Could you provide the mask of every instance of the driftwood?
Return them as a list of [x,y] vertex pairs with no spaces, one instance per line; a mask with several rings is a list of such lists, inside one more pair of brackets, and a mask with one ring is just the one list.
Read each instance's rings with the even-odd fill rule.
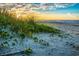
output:
[[0,56],[12,56],[20,53],[24,53],[24,51],[20,51],[20,52],[11,53],[1,54]]

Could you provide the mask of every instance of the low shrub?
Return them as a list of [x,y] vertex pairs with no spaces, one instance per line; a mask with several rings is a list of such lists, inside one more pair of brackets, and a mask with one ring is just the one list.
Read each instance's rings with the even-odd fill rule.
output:
[[32,52],[33,52],[31,48],[26,48],[24,52],[27,56],[28,55],[32,54]]

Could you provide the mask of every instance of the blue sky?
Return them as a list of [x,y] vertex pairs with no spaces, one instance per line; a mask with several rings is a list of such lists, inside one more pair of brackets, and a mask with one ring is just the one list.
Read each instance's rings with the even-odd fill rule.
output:
[[[41,11],[47,12],[60,13],[70,13],[79,14],[79,3],[75,3],[71,4],[73,3],[69,3],[65,4],[67,3],[63,4],[61,3],[59,4],[55,4],[51,6],[48,6],[48,9],[40,10]],[[42,5],[43,5],[43,4],[42,3]]]
[[[38,7],[39,9],[38,8],[39,12],[43,13],[47,13],[48,14],[48,13],[52,15],[52,16],[48,18],[57,19],[61,19],[65,20],[65,19],[69,20],[76,19],[74,20],[79,20],[79,3],[51,3],[53,4],[47,3],[49,4],[41,4],[41,8]],[[49,15],[47,15],[47,16],[48,16]]]
[[73,4],[75,5],[64,8],[59,8],[53,11],[59,12],[60,14],[60,12],[63,13],[69,13],[67,12],[75,13],[79,13],[79,4]]

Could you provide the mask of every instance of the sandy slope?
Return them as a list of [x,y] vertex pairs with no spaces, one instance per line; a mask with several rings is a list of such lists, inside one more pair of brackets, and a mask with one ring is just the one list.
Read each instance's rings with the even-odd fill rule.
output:
[[[32,54],[29,55],[79,55],[79,47],[78,49],[79,45],[79,29],[78,31],[79,27],[79,26],[75,26],[62,24],[47,24],[52,27],[53,26],[62,30],[65,32],[62,37],[56,36],[57,35],[52,35],[49,33],[45,33],[33,34],[35,35],[33,36],[38,38],[38,42],[40,40],[42,40],[47,43],[49,43],[49,45],[43,45],[42,43],[36,42],[32,39],[30,38],[26,38],[28,37],[24,38],[26,39],[20,40],[20,38],[15,35],[14,38],[13,38],[8,41],[9,43],[9,48],[4,49],[0,49],[0,55],[27,55],[23,53],[25,52],[23,52],[25,48],[30,48],[28,47],[32,48],[33,51]],[[18,43],[17,43],[13,40],[16,38]],[[12,45],[12,42],[15,42],[15,46]],[[78,47],[73,47],[76,46]]]

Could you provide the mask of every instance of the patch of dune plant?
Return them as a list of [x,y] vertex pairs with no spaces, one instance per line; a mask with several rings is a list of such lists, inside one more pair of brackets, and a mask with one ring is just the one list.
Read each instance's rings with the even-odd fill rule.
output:
[[28,55],[32,54],[33,50],[32,52],[32,48],[26,48],[24,52],[27,56]]
[[8,48],[9,45],[7,41],[5,42],[4,42],[0,44],[0,48]]
[[39,42],[40,44],[45,46],[49,46],[49,43],[48,42],[41,39],[40,41],[39,39]]
[[5,39],[7,39],[9,35],[9,33],[8,32],[0,31],[0,38]]
[[37,37],[33,37],[34,42],[38,42],[38,38]]
[[78,51],[79,51],[79,45],[72,43],[69,45],[74,49]]
[[44,46],[49,46],[49,43],[46,41],[42,39],[38,39],[38,37],[33,37],[33,41],[40,44]]

